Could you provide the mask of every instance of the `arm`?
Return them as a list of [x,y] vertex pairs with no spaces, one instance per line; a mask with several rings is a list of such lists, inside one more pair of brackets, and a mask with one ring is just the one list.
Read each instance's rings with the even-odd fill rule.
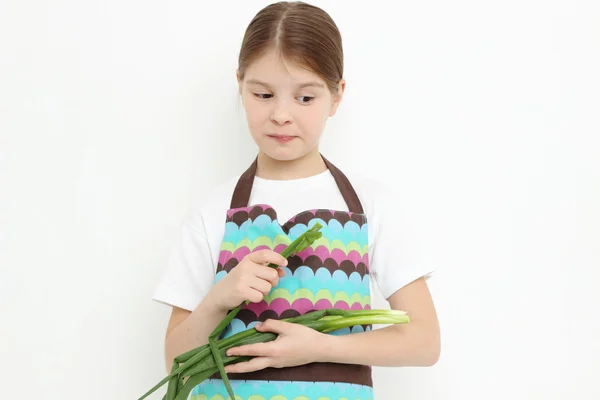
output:
[[[264,264],[287,265],[287,260],[280,254],[271,250],[261,250],[249,254],[242,259],[235,268],[211,288],[209,292],[192,312],[174,306],[167,330],[165,342],[165,359],[167,371],[170,372],[173,364],[174,358],[185,352],[208,343],[211,335],[218,336],[225,327],[221,327],[216,332],[215,330],[227,315],[229,310],[235,309],[244,301],[260,302],[277,284],[280,276],[285,272],[279,268],[274,269]],[[231,318],[235,316],[235,311],[229,317]]]
[[170,373],[173,362],[175,357],[191,349],[207,344],[209,336],[221,321],[226,316],[227,312],[220,309],[216,306],[210,295],[207,295],[198,305],[193,312],[174,306],[172,312],[168,326],[165,341],[165,358],[167,373]]
[[317,353],[317,361],[382,366],[431,366],[438,362],[440,351],[440,332],[438,319],[429,290],[424,278],[419,278],[393,294],[388,300],[392,309],[406,311],[411,319],[411,323],[400,325],[395,325],[367,332],[339,336],[325,335],[321,348]]
[[412,320],[409,324],[395,325],[369,332],[349,334],[340,336],[321,333],[302,325],[271,319],[255,327],[258,331],[264,332],[268,331],[278,333],[278,338],[274,341],[244,345],[227,350],[227,355],[254,356],[252,360],[228,365],[224,370],[229,373],[241,373],[255,371],[269,367],[282,368],[316,362],[328,362],[382,366],[431,366],[437,362],[440,352],[440,338],[438,321],[431,297],[424,278],[420,278],[394,293],[388,300],[392,308],[407,311]]

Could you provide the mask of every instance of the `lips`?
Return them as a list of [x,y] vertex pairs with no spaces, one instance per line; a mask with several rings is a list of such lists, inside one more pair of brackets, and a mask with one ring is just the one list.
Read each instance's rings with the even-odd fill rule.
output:
[[296,138],[296,136],[274,134],[270,135],[267,136],[281,143],[286,143],[291,141]]

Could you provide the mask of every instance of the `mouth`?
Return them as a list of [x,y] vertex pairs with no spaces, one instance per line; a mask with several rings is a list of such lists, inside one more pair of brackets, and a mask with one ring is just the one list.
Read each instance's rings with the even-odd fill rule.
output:
[[274,134],[270,135],[266,135],[270,138],[275,140],[280,143],[286,143],[291,141],[295,139],[297,137],[296,136]]

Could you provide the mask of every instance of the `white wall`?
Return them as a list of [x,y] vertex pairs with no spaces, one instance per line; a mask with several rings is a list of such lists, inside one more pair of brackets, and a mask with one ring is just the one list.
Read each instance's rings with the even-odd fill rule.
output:
[[[321,150],[342,169],[355,169],[357,158],[364,162],[363,173],[383,177],[403,193],[403,207],[410,208],[422,256],[439,270],[430,282],[442,325],[443,353],[435,368],[375,369],[377,399],[599,399],[597,376],[600,371],[600,326],[597,315],[600,296],[594,293],[600,277],[600,53],[600,4],[595,1],[516,1],[490,2],[461,0],[450,2],[319,2],[337,21],[345,41],[347,90],[340,112],[328,125]],[[184,214],[214,185],[247,167],[255,152],[236,93],[235,73],[237,54],[246,24],[267,1],[219,2],[78,1],[26,2],[13,0],[0,2],[0,376],[2,399],[37,397],[49,399],[136,399],[163,376],[163,337],[170,309],[150,299],[176,237]]]

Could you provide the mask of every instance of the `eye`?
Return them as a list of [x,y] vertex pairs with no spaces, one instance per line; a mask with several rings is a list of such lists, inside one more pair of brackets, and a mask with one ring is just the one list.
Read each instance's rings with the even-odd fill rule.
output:
[[[254,96],[261,100],[268,100],[268,99],[273,96],[270,94],[258,93],[254,93]],[[269,96],[271,97],[266,97]]]
[[303,104],[309,104],[314,98],[315,97],[307,96],[300,96],[299,99],[305,99],[305,101],[299,101]]

